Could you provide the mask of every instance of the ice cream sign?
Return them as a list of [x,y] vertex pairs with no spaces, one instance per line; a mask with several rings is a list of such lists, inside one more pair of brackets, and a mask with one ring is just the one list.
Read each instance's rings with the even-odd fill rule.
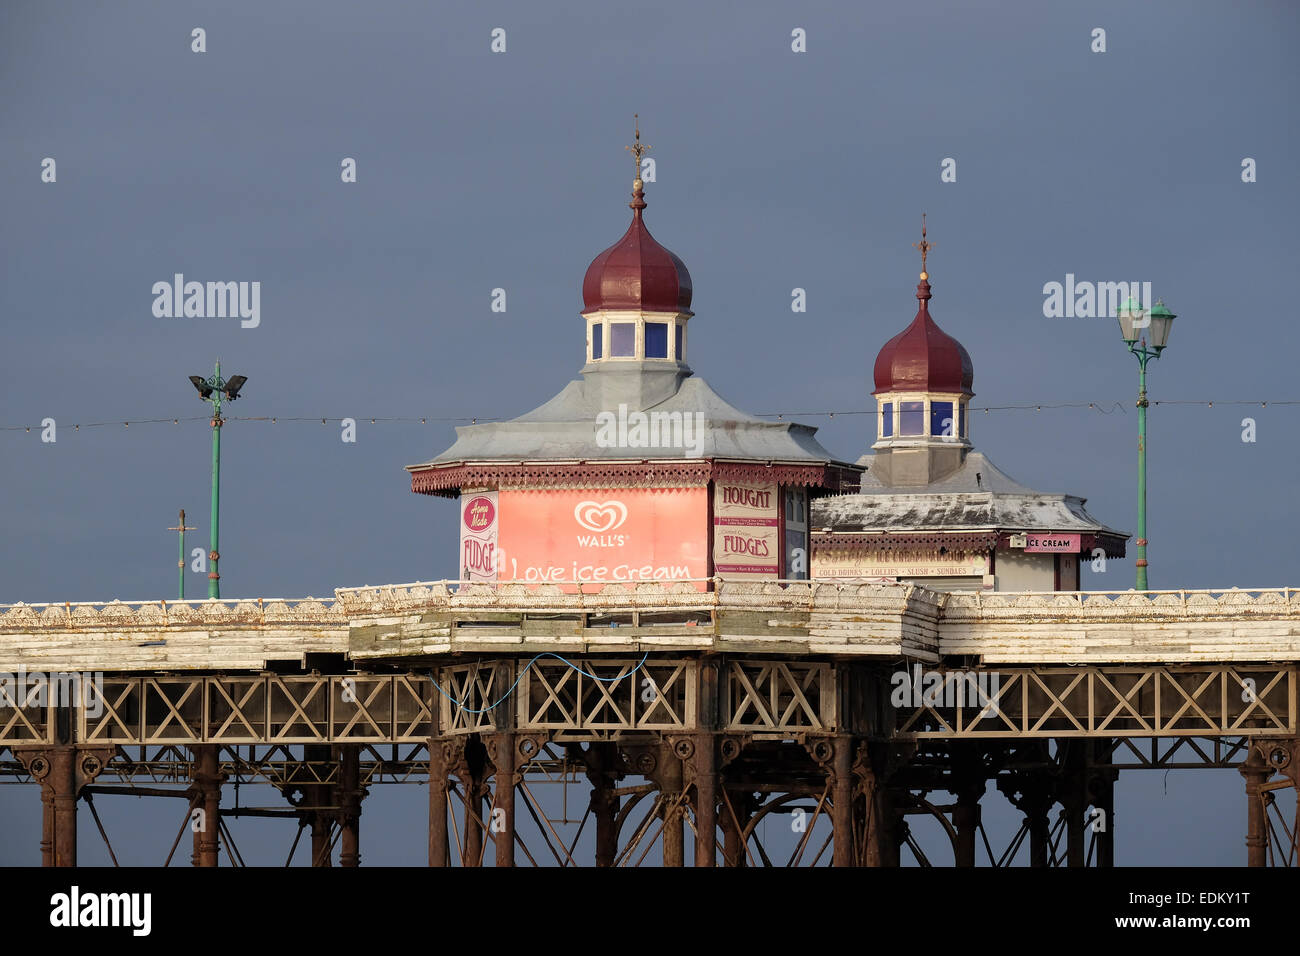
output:
[[576,590],[576,586],[706,578],[707,574],[707,496],[704,488],[655,489],[621,488],[617,489],[571,489],[503,490],[499,494],[498,580],[531,583],[556,583],[566,590]]
[[1028,533],[1025,536],[1025,545],[1024,550],[1028,553],[1076,553],[1080,551],[1081,543],[1081,534],[1050,534]]

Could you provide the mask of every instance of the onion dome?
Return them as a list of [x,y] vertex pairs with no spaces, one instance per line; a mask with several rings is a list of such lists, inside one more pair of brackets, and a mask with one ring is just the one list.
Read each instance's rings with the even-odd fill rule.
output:
[[690,274],[681,259],[654,239],[644,224],[642,212],[646,206],[642,179],[634,180],[633,200],[629,205],[633,212],[632,221],[622,238],[595,258],[587,270],[583,283],[584,315],[599,310],[637,310],[651,312],[689,312],[693,293]]
[[878,354],[874,368],[875,394],[900,391],[973,394],[973,365],[965,348],[955,339],[943,332],[929,315],[927,302],[931,297],[928,273],[922,271],[916,296],[920,304],[914,320],[907,328],[887,342]]

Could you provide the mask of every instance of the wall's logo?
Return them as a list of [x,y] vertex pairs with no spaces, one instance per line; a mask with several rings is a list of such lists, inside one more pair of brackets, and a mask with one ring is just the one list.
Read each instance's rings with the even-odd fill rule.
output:
[[574,512],[575,520],[583,527],[598,534],[602,534],[615,530],[625,523],[629,514],[626,505],[620,501],[612,500],[601,503],[588,500],[577,503]]
[[495,507],[491,500],[482,496],[476,496],[466,504],[464,512],[464,521],[467,528],[472,531],[483,531],[491,526],[495,516]]

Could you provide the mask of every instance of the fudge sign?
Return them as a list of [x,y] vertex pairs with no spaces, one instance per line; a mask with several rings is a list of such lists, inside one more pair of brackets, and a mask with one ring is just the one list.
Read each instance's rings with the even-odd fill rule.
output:
[[779,517],[777,488],[775,484],[754,484],[735,482],[717,482],[714,491],[714,569],[717,574],[735,578],[758,577],[774,578],[779,576]]
[[464,526],[473,533],[485,533],[494,522],[497,508],[490,498],[480,494],[473,496],[465,506],[463,516]]
[[466,494],[462,496],[460,547],[460,580],[491,582],[497,581],[498,559],[498,512],[497,491]]

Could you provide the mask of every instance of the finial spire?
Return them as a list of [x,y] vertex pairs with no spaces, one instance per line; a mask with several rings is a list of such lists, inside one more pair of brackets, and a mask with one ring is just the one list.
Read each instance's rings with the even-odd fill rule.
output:
[[649,144],[644,144],[640,142],[639,121],[639,114],[634,113],[635,140],[634,144],[624,147],[633,154],[636,167],[636,173],[633,184],[633,202],[628,205],[639,215],[641,210],[647,206],[644,200],[644,184],[641,178],[641,159],[644,152],[652,148]]
[[923,212],[922,223],[922,238],[920,242],[913,243],[914,247],[920,249],[922,256],[922,271],[919,278],[923,280],[928,280],[928,274],[926,262],[929,250],[933,248],[936,244],[928,241],[926,237],[927,233],[926,228],[926,214]]
[[639,114],[634,113],[635,141],[634,145],[625,146],[625,149],[633,153],[636,166],[636,174],[634,178],[638,184],[640,180],[641,160],[643,152],[652,148],[649,144],[643,144],[640,142],[639,121]]

